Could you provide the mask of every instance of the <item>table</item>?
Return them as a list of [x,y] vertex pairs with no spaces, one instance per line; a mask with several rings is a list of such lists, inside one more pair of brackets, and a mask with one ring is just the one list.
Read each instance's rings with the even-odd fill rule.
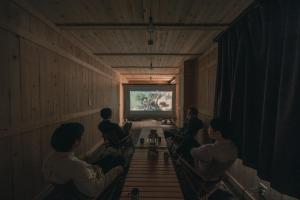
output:
[[[147,145],[142,145],[138,143],[137,147],[131,161],[130,166],[124,185],[121,195],[121,200],[130,200],[130,193],[133,188],[139,188],[140,192],[139,196],[141,200],[180,200],[184,199],[178,179],[170,157],[167,162],[164,159],[164,154],[165,152],[169,153],[167,147],[162,128],[156,128],[159,136],[162,137],[161,144],[158,150],[158,158],[154,160],[148,159],[148,152]],[[140,137],[146,137],[150,132],[150,130],[155,128],[143,128],[141,132]]]
[[[154,127],[152,128],[142,128],[141,133],[138,139],[138,141],[136,147],[137,148],[147,148],[149,147],[149,143],[147,143],[147,139],[149,134],[150,134],[150,131],[154,129],[155,130],[156,130],[159,137],[161,137],[161,141],[157,148],[161,148],[165,149],[167,148],[167,144],[165,139],[163,129],[159,127]],[[141,138],[144,138],[144,144],[141,144],[140,141]]]

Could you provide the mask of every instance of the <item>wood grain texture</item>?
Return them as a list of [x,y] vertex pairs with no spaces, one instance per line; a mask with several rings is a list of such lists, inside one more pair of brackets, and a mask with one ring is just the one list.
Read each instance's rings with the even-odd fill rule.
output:
[[7,138],[4,140],[0,140],[0,154],[1,158],[0,173],[0,199],[13,199],[13,173],[12,166],[11,147],[11,138]]
[[[121,195],[121,199],[128,199],[130,191],[134,188],[139,188],[140,192],[140,199],[183,199],[183,195],[179,184],[175,170],[170,159],[167,161],[164,160],[164,153],[169,151],[166,149],[159,149],[158,160],[149,160],[147,156],[149,151],[146,149],[136,149],[132,159],[128,173],[122,191]],[[164,138],[161,139],[164,140]]]
[[10,83],[8,73],[9,75],[10,63],[10,59],[12,59],[12,55],[10,55],[10,53],[7,48],[8,47],[10,46],[9,41],[9,37],[8,33],[4,32],[5,31],[0,30],[0,43],[2,44],[0,47],[0,61],[1,65],[0,72],[0,83],[1,87],[0,94],[1,97],[0,102],[0,128],[2,129],[6,129],[10,128],[11,124],[10,123]]
[[[92,55],[70,40],[53,25],[49,25],[45,21],[13,1],[4,1],[0,3],[1,18],[0,23],[0,37],[1,43],[0,52],[1,99],[0,130],[0,154],[2,159],[0,173],[0,199],[11,199],[22,200],[33,199],[47,184],[43,178],[41,168],[44,159],[51,152],[50,139],[53,132],[60,124],[68,122],[81,122],[85,128],[85,133],[82,140],[82,144],[76,153],[83,154],[94,145],[103,141],[102,136],[97,129],[97,125],[100,121],[99,110],[105,106],[113,107],[114,113],[118,113],[118,100],[119,84],[119,76],[113,69],[109,68]],[[118,122],[118,115],[114,114],[114,119]]]
[[[81,43],[92,52],[96,54],[111,54],[126,53],[126,56],[99,55],[97,56],[107,64],[113,66],[129,66],[141,67],[150,66],[151,61],[154,66],[166,67],[164,66],[181,66],[185,60],[194,58],[197,56],[170,56],[166,55],[144,56],[136,56],[130,55],[143,52],[147,53],[197,53],[197,54],[205,52],[213,43],[212,39],[226,27],[222,26],[212,29],[184,26],[176,27],[176,24],[186,25],[197,24],[228,24],[246,8],[253,0],[230,0],[225,2],[221,0],[216,0],[210,1],[206,0],[192,1],[194,0],[166,1],[135,0],[99,1],[94,0],[86,2],[78,0],[72,1],[48,1],[27,0],[32,6],[42,13],[53,22],[60,25],[65,33]],[[147,27],[134,27],[128,28],[123,24],[147,24],[149,19],[150,10],[155,23],[169,23],[175,26],[156,27],[152,36],[154,44],[150,46],[146,43],[150,37]],[[111,24],[122,24],[119,26],[93,26],[94,23]],[[134,77],[127,77],[128,81],[147,81],[141,76],[138,80]],[[76,24],[81,24],[84,28],[77,27]],[[128,69],[127,73],[132,73],[132,69]],[[153,74],[157,73],[157,69],[153,69]],[[69,25],[73,23],[73,26],[63,26],[63,24]],[[143,72],[143,75],[148,75],[148,72]],[[157,77],[153,75],[154,80]]]

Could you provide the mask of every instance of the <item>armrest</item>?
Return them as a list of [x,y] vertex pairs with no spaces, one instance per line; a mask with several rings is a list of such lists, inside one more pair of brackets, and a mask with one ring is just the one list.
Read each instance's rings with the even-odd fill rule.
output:
[[129,135],[125,137],[119,142],[119,146],[120,145],[126,142],[131,136]]
[[204,180],[200,173],[183,158],[180,156],[178,159],[178,161],[182,164],[188,169],[195,175],[200,178]]

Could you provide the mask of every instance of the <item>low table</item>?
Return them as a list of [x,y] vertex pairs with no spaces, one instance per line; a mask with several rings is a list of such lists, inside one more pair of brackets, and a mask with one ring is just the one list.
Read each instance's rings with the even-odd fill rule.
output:
[[[145,138],[145,144],[143,145],[138,142],[136,149],[131,161],[130,166],[124,185],[121,195],[120,200],[130,200],[130,193],[133,188],[138,188],[140,200],[182,200],[184,199],[178,179],[170,157],[166,162],[164,159],[164,154],[165,152],[169,153],[167,147],[165,139],[162,128],[143,128],[141,132],[140,137]],[[148,146],[146,143],[146,139],[149,134],[151,129],[156,129],[158,134],[161,138],[161,143],[158,149],[158,158],[154,160],[148,158]]]
[[[157,148],[167,148],[167,144],[165,139],[163,129],[159,127],[156,127],[152,128],[142,128],[141,133],[138,139],[138,141],[136,147],[137,148],[147,148],[148,150],[149,146],[149,142],[148,144],[147,139],[149,135],[151,130],[156,130],[159,137],[161,137],[161,141],[158,145]],[[141,138],[144,138],[144,144],[141,144],[140,141]]]

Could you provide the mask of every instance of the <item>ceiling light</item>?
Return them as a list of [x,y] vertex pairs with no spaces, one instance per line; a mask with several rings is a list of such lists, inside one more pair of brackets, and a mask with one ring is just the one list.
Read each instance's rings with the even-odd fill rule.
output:
[[153,19],[151,15],[151,11],[150,9],[149,23],[148,30],[150,37],[147,42],[149,46],[153,45],[154,43],[153,38],[152,40],[152,35],[154,32],[155,28],[153,23]]

